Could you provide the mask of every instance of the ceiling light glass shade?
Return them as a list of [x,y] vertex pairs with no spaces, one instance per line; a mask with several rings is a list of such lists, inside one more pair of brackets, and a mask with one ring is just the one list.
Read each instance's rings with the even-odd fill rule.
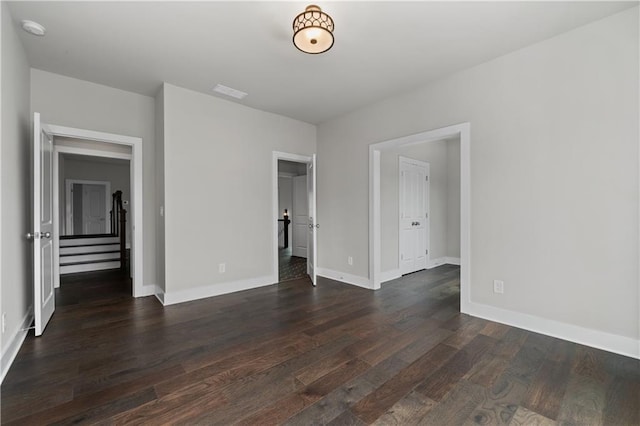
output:
[[304,12],[299,14],[293,21],[293,43],[298,49],[306,53],[313,54],[317,54],[325,52],[333,46],[334,40],[333,32],[334,28],[333,18],[321,11],[320,7],[313,5],[309,5]]

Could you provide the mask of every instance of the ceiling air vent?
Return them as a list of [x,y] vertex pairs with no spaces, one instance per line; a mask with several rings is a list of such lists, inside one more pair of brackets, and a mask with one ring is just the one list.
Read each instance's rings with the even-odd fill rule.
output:
[[247,96],[247,93],[237,90],[227,86],[221,84],[217,84],[213,89],[213,91],[219,93],[238,99],[242,99]]

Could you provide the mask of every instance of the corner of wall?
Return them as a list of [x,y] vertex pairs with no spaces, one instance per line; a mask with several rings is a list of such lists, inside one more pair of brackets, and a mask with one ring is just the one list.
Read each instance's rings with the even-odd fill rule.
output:
[[10,366],[26,335],[26,328],[30,325],[32,308],[31,262],[30,255],[33,246],[23,237],[30,227],[31,199],[29,195],[30,175],[31,120],[30,109],[31,94],[29,64],[15,25],[6,2],[2,2],[0,14],[1,24],[1,67],[0,74],[1,88],[1,123],[0,168],[3,172],[0,184],[1,231],[0,250],[0,291],[2,295],[2,304],[0,311],[5,317],[8,331],[1,336],[1,365],[3,378]]

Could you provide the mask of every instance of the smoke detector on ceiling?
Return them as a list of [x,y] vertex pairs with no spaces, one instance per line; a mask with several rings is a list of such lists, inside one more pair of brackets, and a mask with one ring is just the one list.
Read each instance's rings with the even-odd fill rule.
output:
[[21,23],[23,30],[33,35],[40,36],[44,36],[46,31],[45,27],[38,23],[30,20],[23,20]]

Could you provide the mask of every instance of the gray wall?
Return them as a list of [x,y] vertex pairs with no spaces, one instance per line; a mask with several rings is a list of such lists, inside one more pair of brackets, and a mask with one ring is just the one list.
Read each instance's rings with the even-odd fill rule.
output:
[[2,313],[6,313],[6,332],[1,335],[2,369],[8,361],[4,354],[8,345],[19,331],[33,301],[31,262],[32,243],[28,242],[24,236],[31,228],[30,174],[31,118],[29,111],[29,67],[24,50],[17,36],[17,29],[14,25],[6,3],[1,3],[1,108],[1,118],[0,171],[1,175],[0,188],[0,288]]
[[[381,152],[381,238],[383,242],[381,254],[381,272],[398,269],[399,225],[399,156],[406,157],[426,162],[430,165],[430,232],[429,241],[431,261],[446,257],[460,258],[460,252],[460,177],[455,175],[456,169],[459,173],[459,140],[447,141],[443,140],[415,145]],[[455,155],[457,151],[458,156],[456,165]]]
[[[250,108],[218,98],[165,84],[164,89],[164,139],[166,278],[165,287],[166,293],[249,280],[261,280],[274,274],[272,262],[274,251],[278,249],[272,240],[272,151],[278,151],[304,155],[315,153],[315,126],[284,117]],[[218,263],[226,263],[226,273],[218,273]],[[207,271],[203,274],[203,265],[208,265]]]
[[[470,296],[473,303],[638,340],[639,337],[638,206],[639,74],[638,11],[636,7],[456,74],[413,91],[367,107],[318,126],[318,171],[319,221],[324,226],[318,234],[320,267],[368,277],[368,145],[462,122],[471,122],[471,233]],[[505,294],[496,296],[492,289],[493,279],[505,280]],[[355,263],[349,270],[346,259],[353,254]],[[335,211],[346,211],[350,214],[337,217]]]
[[155,146],[154,99],[149,97],[31,68],[31,110],[41,113],[43,122],[52,124],[137,137],[142,138],[143,164],[143,247],[144,251],[143,268],[143,285],[156,284],[156,259],[155,237],[156,233],[155,196]]
[[[120,189],[123,193],[123,200],[129,201],[129,206],[124,206],[128,213],[132,211],[130,207],[133,206],[130,193],[130,165],[128,160],[122,160],[115,162],[107,160],[95,159],[92,157],[69,157],[61,155],[65,160],[65,164],[64,171],[60,171],[62,184],[65,189],[60,195],[60,205],[66,206],[66,185],[64,182],[68,179],[81,180],[104,181],[110,182],[111,194]],[[130,244],[132,218],[127,215],[127,244]],[[66,217],[66,209],[63,209],[64,213],[61,217],[61,229],[65,229]],[[64,230],[67,235],[73,234],[68,230]],[[109,229],[109,225],[107,222],[107,233]],[[83,219],[74,217],[74,219]]]
[[456,139],[447,141],[447,236],[447,257],[460,258],[460,222],[461,218],[460,213],[460,190],[461,186],[460,167],[460,158],[461,152],[460,139]]

